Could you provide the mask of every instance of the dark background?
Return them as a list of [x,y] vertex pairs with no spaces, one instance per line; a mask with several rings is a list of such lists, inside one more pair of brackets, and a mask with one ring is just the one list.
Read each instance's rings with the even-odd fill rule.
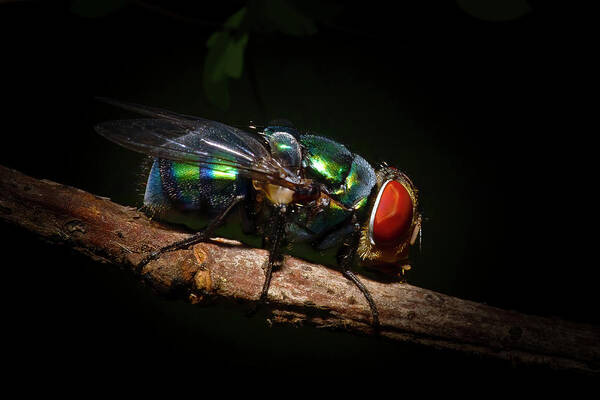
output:
[[[3,105],[0,123],[0,163],[28,174],[75,186],[126,205],[141,205],[142,157],[112,144],[93,133],[94,123],[129,115],[94,101],[92,96],[105,96],[169,109],[234,124],[285,118],[301,128],[322,134],[344,143],[373,163],[385,160],[407,172],[420,189],[424,215],[423,252],[413,252],[412,284],[462,298],[528,313],[598,324],[594,234],[585,233],[595,220],[594,177],[589,177],[592,126],[583,121],[594,112],[586,97],[594,96],[588,55],[586,12],[532,1],[485,2],[489,7],[473,6],[471,1],[401,3],[392,8],[378,2],[358,4],[308,2],[298,9],[314,19],[317,33],[298,37],[269,29],[251,31],[241,79],[229,81],[230,106],[224,110],[210,103],[203,91],[202,74],[208,37],[245,2],[150,2],[135,2],[102,16],[87,17],[73,11],[69,2],[0,2],[0,80]],[[292,383],[301,375],[306,388],[315,382],[344,386],[360,378],[367,386],[382,387],[398,378],[409,386],[413,376],[451,377],[560,378],[572,376],[542,368],[514,367],[509,363],[308,328],[268,327],[262,318],[248,318],[235,307],[202,308],[158,298],[127,272],[94,263],[66,249],[49,246],[15,228],[2,224],[4,330],[15,353],[9,360],[13,370],[27,374],[50,372],[83,380],[93,368],[104,364],[110,379],[127,379],[132,370],[142,371],[146,380],[164,371],[257,376],[259,386],[283,374]]]

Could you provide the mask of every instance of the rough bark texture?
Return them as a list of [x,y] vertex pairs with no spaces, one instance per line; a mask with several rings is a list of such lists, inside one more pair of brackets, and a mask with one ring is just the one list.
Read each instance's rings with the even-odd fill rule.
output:
[[[555,319],[526,315],[448,296],[407,284],[378,282],[362,277],[363,281],[372,294],[380,313],[382,328],[379,334],[390,339],[461,351],[510,360],[516,363],[541,364],[560,369],[576,370],[596,374],[600,373],[600,331],[598,327]],[[45,180],[37,180],[0,165],[0,219],[31,231],[48,241],[66,244],[100,262],[134,267],[147,252],[183,238],[188,234],[150,220],[134,208],[125,207],[78,189]],[[169,253],[148,264],[142,272],[144,279],[160,292],[184,297],[193,303],[218,300],[247,302],[255,302],[259,297],[264,277],[262,267],[267,257],[265,250],[246,247],[236,242],[218,239],[210,243],[199,244],[190,249]],[[277,323],[315,325],[375,335],[371,327],[369,307],[359,290],[336,270],[286,256],[283,268],[274,274],[265,308],[272,314],[271,321]]]

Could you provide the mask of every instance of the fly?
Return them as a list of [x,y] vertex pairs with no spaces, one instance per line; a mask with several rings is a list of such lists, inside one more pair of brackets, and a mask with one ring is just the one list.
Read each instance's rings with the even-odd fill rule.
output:
[[376,170],[362,157],[349,151],[345,146],[325,137],[301,133],[287,124],[276,124],[247,131],[218,122],[144,106],[105,99],[100,100],[150,118],[108,121],[94,127],[100,135],[124,147],[154,157],[144,196],[144,206],[159,216],[169,210],[187,210],[210,218],[208,224],[189,238],[171,244],[148,254],[138,265],[138,270],[165,252],[183,248],[212,238],[215,230],[234,208],[242,211],[244,232],[261,236],[269,253],[260,303],[266,300],[273,270],[282,264],[284,244],[289,243],[308,243],[317,250],[337,248],[337,261],[343,275],[357,286],[370,306],[373,327],[379,329],[379,315],[371,294],[351,269],[356,257],[361,265],[388,270],[391,264],[398,275],[411,268],[408,262],[409,247],[414,244],[421,228],[421,216],[418,210],[418,191],[408,176],[397,169],[383,164]]

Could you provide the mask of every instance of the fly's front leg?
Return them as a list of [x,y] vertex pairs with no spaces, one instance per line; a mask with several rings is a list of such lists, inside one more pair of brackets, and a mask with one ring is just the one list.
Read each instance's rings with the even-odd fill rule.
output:
[[197,243],[205,241],[211,238],[215,230],[223,221],[233,207],[244,199],[244,196],[234,197],[228,207],[216,217],[207,224],[207,226],[190,237],[163,247],[151,253],[142,260],[136,267],[136,271],[140,273],[145,265],[158,258],[164,253],[179,249],[183,249]]
[[379,313],[370,293],[363,283],[359,279],[351,270],[352,263],[356,254],[360,237],[360,224],[356,221],[356,217],[354,215],[352,219],[353,227],[353,231],[346,237],[338,254],[338,262],[342,270],[342,274],[348,279],[354,283],[362,293],[369,305],[372,315],[372,324],[375,330],[379,330],[380,325],[379,320]]
[[280,267],[283,260],[283,256],[281,250],[282,244],[285,238],[285,227],[287,210],[285,205],[277,205],[274,209],[273,214],[270,219],[269,224],[268,234],[265,238],[269,252],[269,257],[264,270],[265,272],[265,279],[260,297],[259,302],[265,302],[270,284],[274,267]]

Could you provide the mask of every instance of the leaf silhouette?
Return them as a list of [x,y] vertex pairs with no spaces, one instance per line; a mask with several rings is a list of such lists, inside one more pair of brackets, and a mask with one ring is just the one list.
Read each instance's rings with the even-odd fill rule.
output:
[[206,44],[209,49],[205,61],[203,76],[203,85],[205,93],[210,102],[223,109],[229,108],[228,78],[239,79],[243,73],[244,53],[249,37],[249,33],[237,33],[233,31],[238,28],[244,19],[246,8],[244,7],[234,14],[225,22],[224,26],[227,30],[216,32],[209,37]]

